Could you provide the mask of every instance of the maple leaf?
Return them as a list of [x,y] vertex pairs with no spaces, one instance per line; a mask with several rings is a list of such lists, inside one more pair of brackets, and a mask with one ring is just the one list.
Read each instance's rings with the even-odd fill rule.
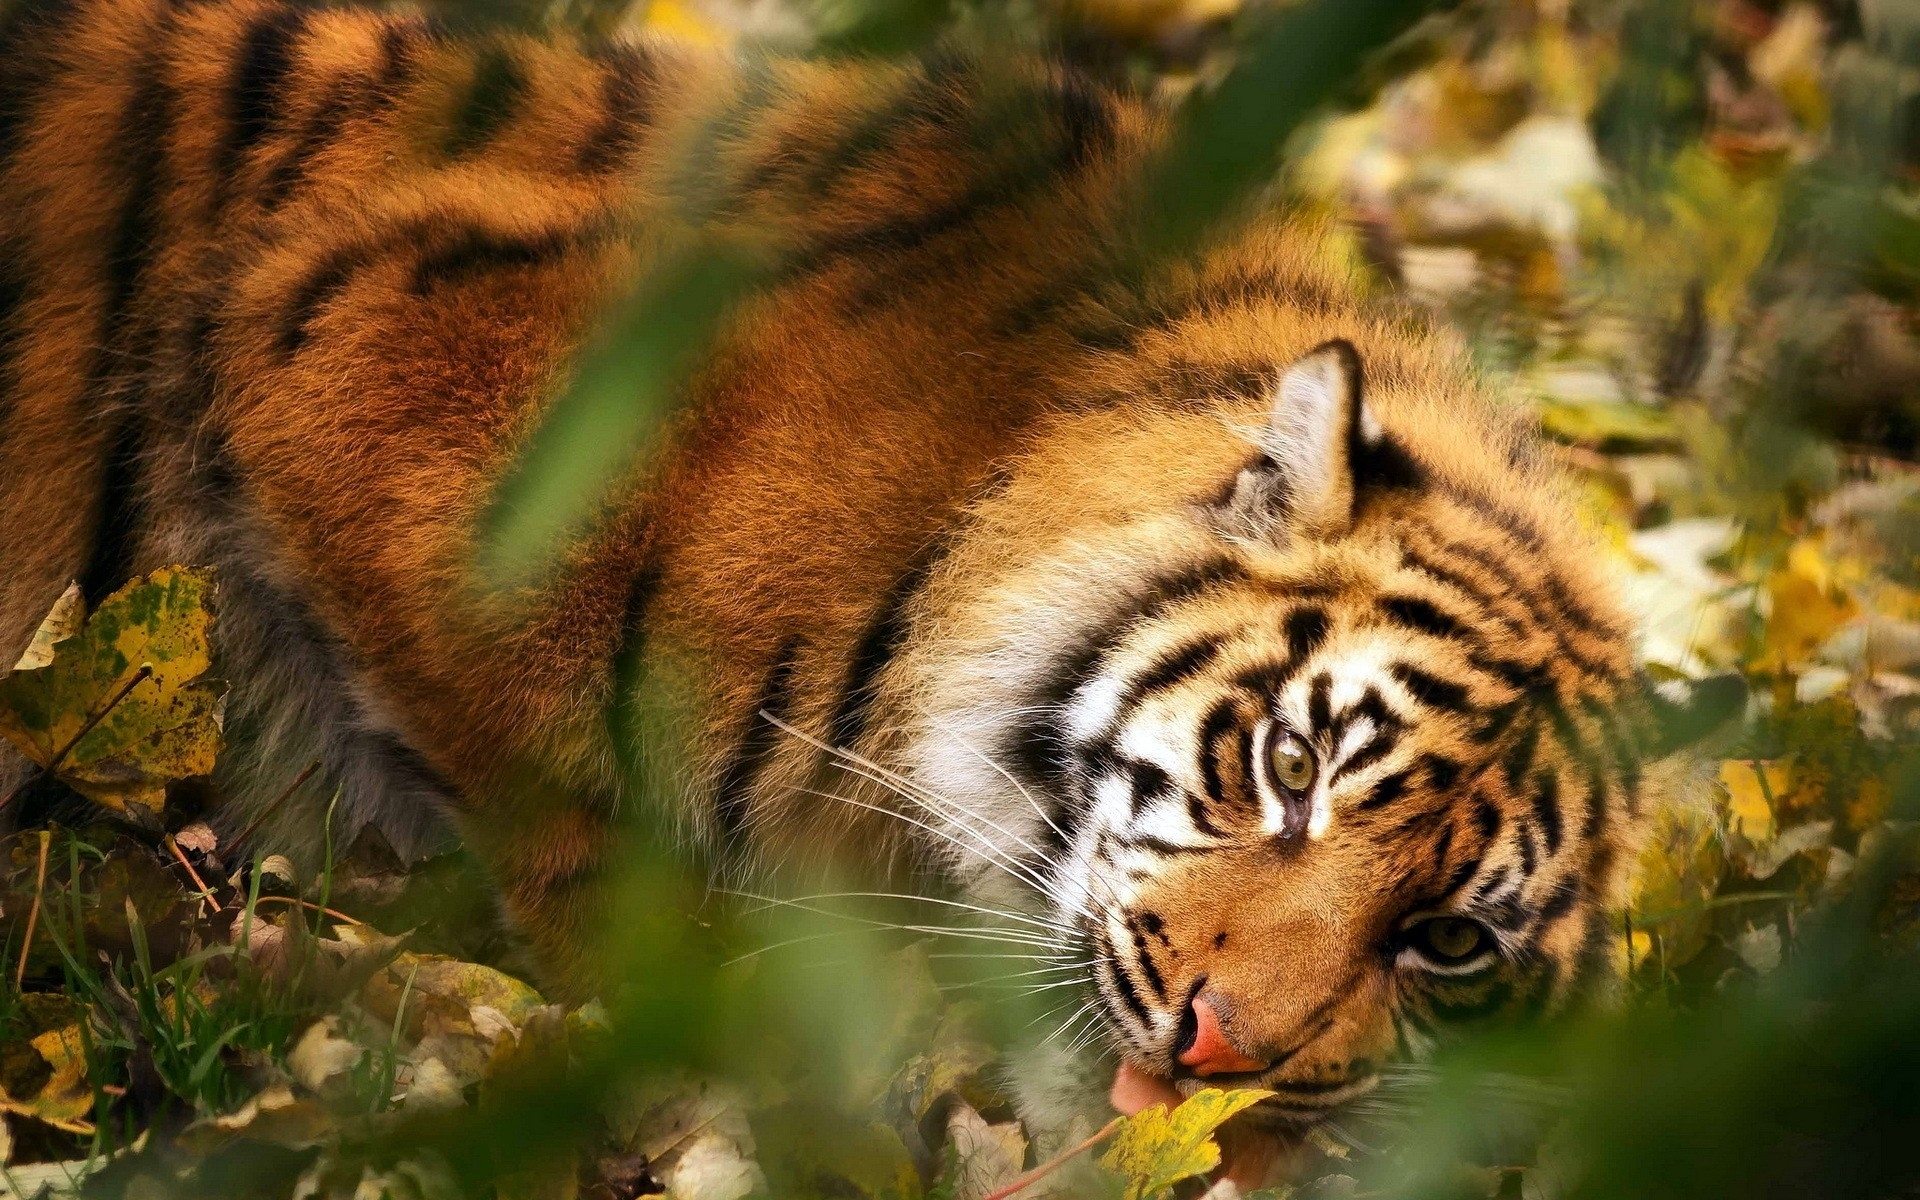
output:
[[212,663],[208,632],[214,619],[205,605],[214,588],[203,572],[167,566],[114,592],[81,624],[84,605],[72,588],[57,602],[22,658],[0,683],[0,733],[40,767],[90,799],[141,825],[157,828],[168,782],[208,774],[222,746],[226,682],[203,677]]
[[1155,1104],[1124,1120],[1113,1144],[1100,1159],[1102,1165],[1126,1177],[1125,1200],[1147,1200],[1182,1180],[1206,1174],[1219,1165],[1222,1153],[1213,1135],[1229,1118],[1274,1094],[1256,1089],[1221,1090],[1208,1088],[1194,1095],[1171,1111]]

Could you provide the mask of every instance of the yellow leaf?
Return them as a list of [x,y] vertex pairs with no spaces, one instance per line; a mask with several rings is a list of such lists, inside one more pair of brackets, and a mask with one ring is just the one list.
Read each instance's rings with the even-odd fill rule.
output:
[[683,41],[702,45],[723,46],[729,41],[725,31],[682,0],[652,0],[645,9],[644,28]]
[[1221,1152],[1212,1134],[1231,1117],[1270,1096],[1271,1092],[1255,1089],[1224,1090],[1206,1089],[1193,1095],[1171,1112],[1156,1104],[1126,1119],[1100,1164],[1126,1177],[1125,1200],[1145,1200],[1182,1180],[1206,1174],[1220,1164]]
[[1845,801],[1846,825],[1855,830],[1865,830],[1885,819],[1891,807],[1891,796],[1886,783],[1877,777],[1868,777],[1860,781],[1853,796]]
[[1726,855],[1720,839],[1717,816],[1710,805],[1676,802],[1659,806],[1650,814],[1648,833],[1631,877],[1628,906],[1634,932],[1634,963],[1643,962],[1652,951],[1651,934],[1656,931],[1662,940],[1666,963],[1675,967],[1694,957],[1710,940],[1712,910],[1707,905],[1717,891],[1726,870]]
[[1805,538],[1791,546],[1784,566],[1770,575],[1765,584],[1771,607],[1765,639],[1770,661],[1785,670],[1807,659],[1839,628],[1858,613],[1858,605],[1840,583],[1817,541]]
[[85,614],[83,594],[78,584],[73,582],[62,594],[34,634],[27,648],[12,669],[18,671],[38,669],[52,663],[55,646],[79,632]]
[[85,796],[142,824],[157,825],[168,782],[209,773],[221,748],[226,683],[203,677],[212,662],[208,633],[214,618],[205,605],[213,590],[205,574],[172,566],[132,582],[108,597],[74,634],[52,636],[80,619],[80,606],[71,592],[62,598],[41,628],[50,635],[43,645],[39,635],[20,666],[0,681],[0,732],[25,755]]
[[21,1012],[16,1019],[25,1026],[25,1035],[0,1045],[0,1111],[34,1118],[70,1133],[91,1134],[94,1126],[87,1119],[94,1098],[87,1075],[83,1041],[78,1022],[86,1017],[83,1008],[66,997],[48,993],[20,996]]
[[1791,782],[1791,771],[1788,763],[1739,760],[1730,760],[1722,763],[1720,780],[1727,794],[1728,830],[1758,846],[1771,841],[1777,832],[1772,798],[1786,795]]

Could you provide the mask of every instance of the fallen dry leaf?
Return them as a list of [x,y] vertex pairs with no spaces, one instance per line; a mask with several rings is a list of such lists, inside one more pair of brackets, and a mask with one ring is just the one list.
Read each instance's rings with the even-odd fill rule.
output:
[[[18,667],[0,682],[0,732],[29,758],[90,799],[139,824],[157,829],[168,782],[209,774],[222,745],[226,682],[203,677],[210,665],[211,583],[202,573],[170,566],[130,583],[107,598],[76,633],[48,642],[43,653],[30,648],[25,662],[47,659],[42,665]],[[73,619],[64,596],[41,629],[65,627]]]

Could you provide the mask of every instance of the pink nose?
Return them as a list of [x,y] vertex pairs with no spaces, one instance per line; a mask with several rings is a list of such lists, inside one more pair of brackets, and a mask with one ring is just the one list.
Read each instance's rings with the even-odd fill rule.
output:
[[1178,1055],[1177,1061],[1193,1070],[1195,1074],[1203,1077],[1219,1074],[1235,1074],[1265,1070],[1271,1062],[1249,1058],[1225,1036],[1212,1004],[1203,997],[1197,996],[1192,1003],[1196,1032],[1191,1044]]

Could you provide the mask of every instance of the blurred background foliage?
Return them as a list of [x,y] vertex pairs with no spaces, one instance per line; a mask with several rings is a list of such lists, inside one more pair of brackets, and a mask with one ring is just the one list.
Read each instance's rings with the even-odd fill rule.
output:
[[[893,56],[955,36],[1068,56],[1105,80],[1179,105],[1179,136],[1143,177],[1130,270],[1181,257],[1264,204],[1329,208],[1383,297],[1443,313],[1506,395],[1535,414],[1607,536],[1655,675],[1738,669],[1755,685],[1749,726],[1705,765],[1695,799],[1661,814],[1617,931],[1622,1001],[1541,1029],[1489,1030],[1430,1064],[1408,1066],[1304,1147],[1294,1196],[1630,1197],[1891,1196],[1920,1189],[1920,475],[1911,464],[1920,436],[1920,4],[1905,0],[1485,0],[1438,7],[1401,0],[980,0],[445,0],[451,22],[671,36],[751,53]],[[935,903],[760,899],[709,893],[705,865],[641,844],[615,925],[628,989],[573,1010],[536,994],[464,855],[404,864],[370,827],[310,879],[280,856],[234,857],[196,817],[208,798],[190,781],[171,788],[164,832],[115,824],[23,831],[0,846],[6,984],[0,987],[0,1178],[18,1195],[396,1197],[986,1197],[1066,1147],[1031,1144],[995,1081],[1001,1046],[1052,1026],[1064,1045],[1090,1037],[1043,934],[970,922]],[[696,239],[617,313],[502,499],[488,566],[504,577],[536,566],[603,477],[642,451],[699,346],[766,264]],[[1126,1182],[1082,1158],[1020,1194],[1118,1195]]]

